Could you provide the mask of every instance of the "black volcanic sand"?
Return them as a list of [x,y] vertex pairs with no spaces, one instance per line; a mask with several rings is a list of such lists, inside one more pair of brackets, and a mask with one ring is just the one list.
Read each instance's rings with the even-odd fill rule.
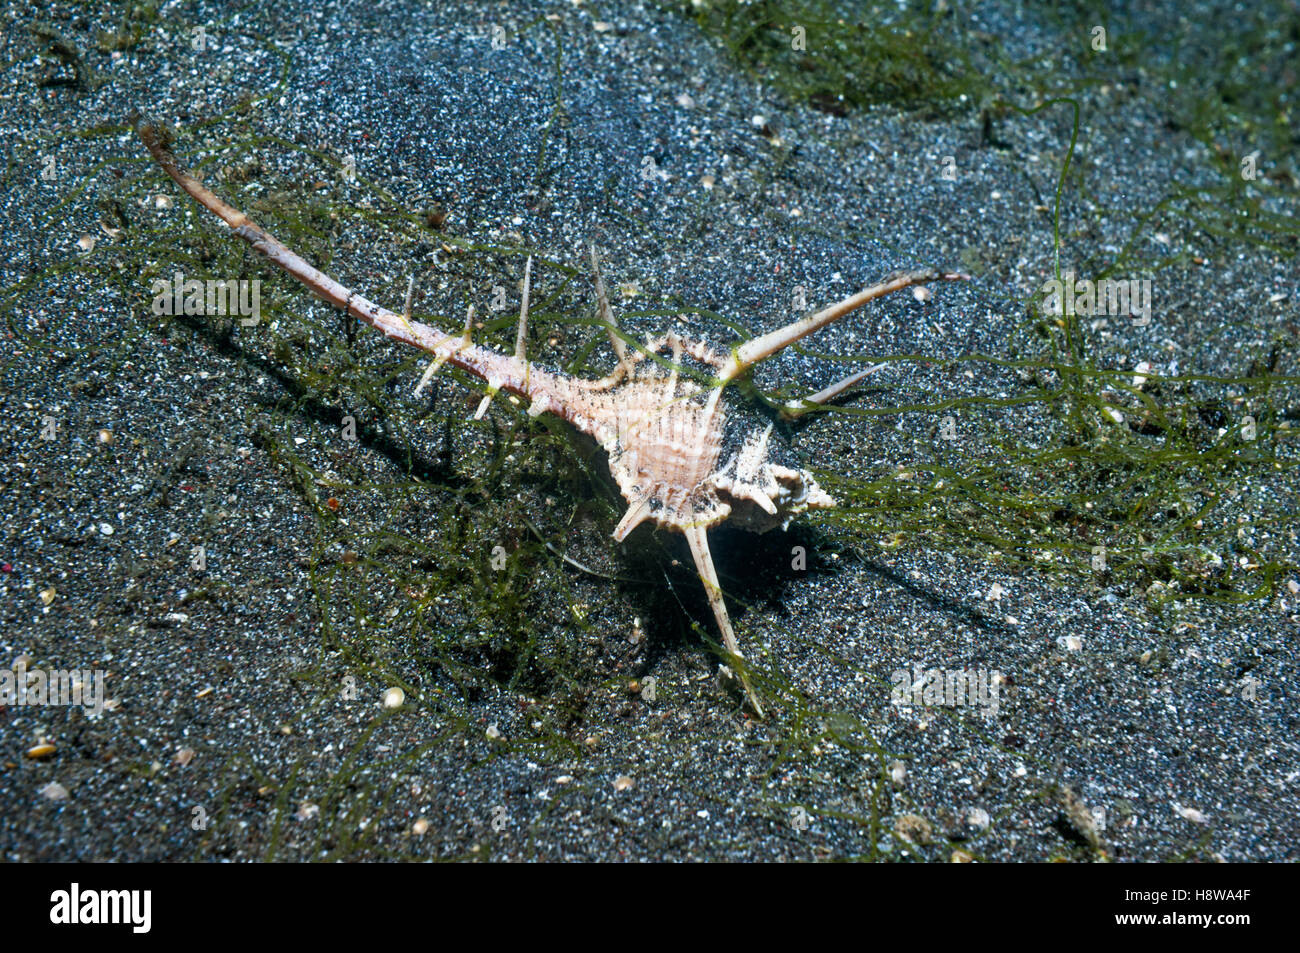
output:
[[[104,671],[108,708],[0,707],[0,842],[5,860],[448,859],[1297,860],[1297,713],[1297,277],[1294,64],[1276,71],[1276,50],[1297,37],[1295,5],[1238,14],[1231,47],[1218,50],[1226,4],[1111,16],[1109,53],[1090,51],[1087,16],[1015,21],[1004,3],[936,17],[963,60],[936,58],[901,92],[859,98],[810,89],[829,40],[809,28],[806,68],[734,32],[771,16],[779,38],[799,16],[761,3],[748,21],[664,6],[549,3],[422,5],[284,1],[231,17],[220,4],[138,5],[102,15],[73,5],[13,6],[3,41],[5,427],[0,432],[0,665]],[[176,129],[176,153],[217,189],[342,282],[397,310],[413,274],[417,317],[453,331],[476,305],[479,341],[508,351],[526,254],[535,255],[531,358],[595,377],[612,363],[595,320],[584,246],[598,243],[615,307],[633,339],[675,328],[716,344],[769,329],[904,267],[962,268],[974,277],[876,303],[757,369],[756,390],[789,398],[884,356],[891,362],[834,411],[775,431],[848,507],[760,537],[722,528],[711,535],[734,619],[772,714],[756,722],[719,675],[715,628],[683,541],[643,526],[620,546],[609,538],[623,507],[592,444],[500,398],[473,422],[482,387],[447,369],[415,398],[422,361],[328,308],[261,261],[153,167],[128,121],[138,108]],[[1090,366],[1115,373],[1125,423],[1096,422],[1102,384],[1088,380],[1090,437],[1076,440],[1068,413],[1016,397],[1069,383],[1036,365],[1063,334],[1029,302],[1055,265],[1056,191],[1068,153],[1059,218],[1061,264],[1084,274],[1153,279],[1152,322],[1082,320]],[[153,282],[180,272],[187,278],[261,279],[261,321],[153,313]],[[1184,397],[1127,381],[1142,360],[1204,394],[1191,459],[1135,429],[1149,400]],[[935,669],[998,679],[997,707],[890,704],[897,672]],[[1059,469],[1024,469],[1022,486],[963,484],[970,468],[1058,447],[1078,455]],[[1135,528],[1106,572],[1090,570],[1088,509]],[[1098,481],[1094,508],[1034,504],[1085,471]],[[1171,540],[1214,571],[1199,591],[1160,561]],[[1211,495],[1202,544],[1174,524]],[[1053,562],[1032,541],[1072,533],[1077,546]],[[1226,450],[1247,414],[1260,423],[1259,440]],[[1069,103],[1027,111],[1059,93],[1080,104],[1076,146]],[[1258,183],[1232,174],[1257,149]],[[1132,446],[1130,469],[1100,463]]]

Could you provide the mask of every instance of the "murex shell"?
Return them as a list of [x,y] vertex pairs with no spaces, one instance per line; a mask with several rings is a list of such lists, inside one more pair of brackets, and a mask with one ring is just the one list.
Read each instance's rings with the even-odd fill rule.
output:
[[725,521],[756,532],[787,527],[794,517],[810,508],[835,507],[836,501],[819,486],[808,471],[787,466],[771,459],[779,443],[772,440],[773,424],[756,425],[752,414],[736,413],[720,387],[707,388],[675,373],[666,376],[656,363],[640,367],[638,376],[617,389],[617,407],[607,425],[597,428],[595,436],[607,453],[611,473],[630,507],[613,534],[620,540],[646,519],[678,533],[691,525],[706,528]]
[[[525,351],[532,258],[526,260],[516,353],[511,357],[471,343],[473,308],[469,310],[462,338],[410,319],[410,290],[402,315],[383,308],[324,274],[178,166],[158,126],[141,118],[136,129],[159,165],[180,187],[265,258],[296,278],[318,296],[394,340],[435,355],[416,391],[446,362],[487,381],[487,392],[475,416],[481,416],[496,392],[504,391],[530,400],[529,415],[554,414],[595,438],[607,454],[611,473],[630,506],[613,533],[620,541],[645,520],[686,536],[726,648],[735,661],[742,658],[708,546],[707,528],[727,520],[758,533],[786,525],[803,511],[837,505],[807,471],[778,462],[780,442],[771,440],[773,428],[726,399],[728,385],[756,363],[877,298],[930,280],[967,280],[969,275],[931,270],[900,272],[835,304],[735,346],[726,357],[672,333],[648,342],[644,353],[630,354],[618,334],[593,246],[591,256],[600,316],[607,327],[619,367],[600,381],[580,380],[530,364]],[[865,369],[787,408],[796,415],[843,392],[884,364]],[[761,715],[762,707],[743,667],[737,672],[754,711]],[[666,347],[670,347],[673,361],[645,360]]]

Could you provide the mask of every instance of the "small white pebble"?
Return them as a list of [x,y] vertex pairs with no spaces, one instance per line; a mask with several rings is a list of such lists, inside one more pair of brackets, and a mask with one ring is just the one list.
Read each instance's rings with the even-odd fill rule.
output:
[[500,739],[502,735],[497,725],[494,723],[489,725],[486,731],[486,736],[490,739],[495,740]]
[[392,687],[385,692],[383,698],[383,706],[388,709],[395,709],[401,707],[405,699],[405,694],[402,688],[398,687]]

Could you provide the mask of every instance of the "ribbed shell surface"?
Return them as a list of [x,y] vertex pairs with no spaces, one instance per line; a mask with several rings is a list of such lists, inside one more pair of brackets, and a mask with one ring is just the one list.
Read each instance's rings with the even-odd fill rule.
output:
[[701,389],[690,381],[662,378],[634,380],[622,388],[614,427],[600,441],[609,454],[611,470],[624,496],[632,501],[649,496],[651,508],[649,518],[663,525],[684,525],[690,522],[713,522],[716,496],[707,480],[716,470],[722,443],[723,412],[714,391]]

